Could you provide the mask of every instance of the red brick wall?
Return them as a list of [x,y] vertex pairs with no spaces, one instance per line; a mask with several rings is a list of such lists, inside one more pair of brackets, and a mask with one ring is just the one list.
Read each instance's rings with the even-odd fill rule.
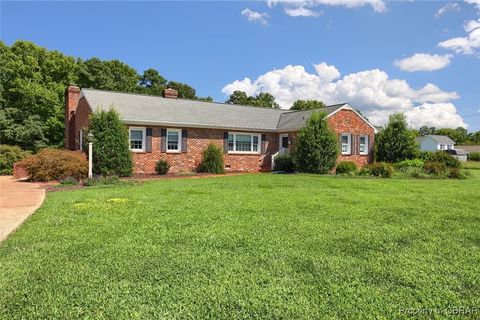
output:
[[[369,155],[363,155],[355,154],[349,155],[339,155],[338,161],[354,161],[358,166],[362,166],[373,161],[374,130],[371,126],[370,126],[352,110],[341,110],[328,118],[328,122],[333,130],[338,135],[342,133],[349,133],[353,135],[368,135],[370,143],[369,148]],[[351,153],[354,153],[353,149]]]
[[65,108],[64,106],[65,112],[65,137],[64,144],[66,149],[75,150],[75,124],[74,126],[75,118],[75,110],[76,110],[80,95],[80,89],[75,86],[69,86],[65,92]]
[[[152,130],[152,152],[132,153],[134,165],[134,173],[144,173],[148,174],[155,173],[155,164],[159,159],[167,160],[171,167],[169,172],[191,172],[196,170],[202,159],[202,153],[211,142],[223,149],[223,138],[225,130],[214,129],[182,128],[187,131],[187,153],[169,153],[161,152],[160,146],[161,144],[161,127],[150,127]],[[270,170],[271,154],[276,153],[278,134],[266,134],[267,140],[267,150],[266,155],[256,154],[225,154],[224,158],[227,171],[237,171],[256,172],[262,170]]]
[[90,115],[92,111],[90,107],[85,98],[81,98],[78,103],[77,109],[76,109],[74,122],[75,134],[75,139],[74,143],[75,149],[73,150],[79,150],[80,148],[80,140],[79,142],[80,136],[80,130],[88,126],[89,122],[89,115]]

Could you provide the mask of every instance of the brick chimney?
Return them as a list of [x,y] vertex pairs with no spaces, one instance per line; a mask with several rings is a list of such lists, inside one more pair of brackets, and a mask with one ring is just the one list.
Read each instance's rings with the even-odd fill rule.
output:
[[177,99],[178,97],[178,91],[174,89],[170,88],[166,88],[165,90],[164,88],[164,92],[163,96],[166,98]]
[[75,112],[79,101],[80,95],[80,88],[76,86],[71,85],[66,88],[65,94],[65,136],[64,145],[65,149],[75,150]]

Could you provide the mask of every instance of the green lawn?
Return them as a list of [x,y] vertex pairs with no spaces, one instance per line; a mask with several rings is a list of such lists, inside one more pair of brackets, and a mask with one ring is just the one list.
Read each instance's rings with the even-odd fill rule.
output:
[[200,179],[150,181],[138,186],[110,187],[93,187],[80,190],[49,193],[43,207],[14,234],[0,245],[0,319],[7,319],[184,319],[188,318],[203,319],[305,319],[334,318],[338,319],[381,318],[387,319],[410,318],[402,309],[426,308],[434,313],[423,318],[443,318],[456,307],[477,308],[477,313],[466,316],[472,318],[480,317],[480,172],[476,171],[468,180],[441,180],[373,179],[326,176],[262,174]]
[[467,161],[467,162],[462,164],[462,167],[467,169],[474,170],[480,170],[480,161]]

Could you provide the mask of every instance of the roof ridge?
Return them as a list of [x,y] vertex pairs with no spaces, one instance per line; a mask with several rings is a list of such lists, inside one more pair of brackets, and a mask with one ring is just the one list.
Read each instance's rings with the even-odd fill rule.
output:
[[314,110],[321,110],[327,108],[341,106],[348,104],[349,103],[341,103],[330,105],[326,105],[325,107],[313,109],[303,110],[294,110],[278,108],[267,108],[258,106],[254,106],[239,104],[234,104],[223,102],[211,101],[205,101],[192,99],[180,98],[174,98],[176,99],[161,97],[163,96],[144,94],[145,93],[124,92],[120,91],[108,90],[92,88],[81,88],[81,90],[87,90],[101,92],[106,92],[116,94],[121,94],[147,97],[164,99],[186,101],[191,101],[200,103],[211,104],[223,105],[228,106],[235,106],[247,108],[252,108],[268,110],[281,111],[282,114],[298,112]]
[[192,99],[180,98],[166,98],[161,96],[155,95],[151,95],[140,93],[124,92],[109,90],[104,90],[92,88],[83,88],[80,90],[87,90],[101,92],[106,92],[116,94],[123,94],[137,96],[141,96],[155,98],[172,100],[189,101],[208,104],[213,104],[229,106],[235,106],[248,108],[252,108],[268,110],[280,111],[285,114],[285,111],[289,111],[288,109],[274,108],[268,108],[257,106],[253,106],[237,104],[232,104],[224,102],[211,101],[205,101]]

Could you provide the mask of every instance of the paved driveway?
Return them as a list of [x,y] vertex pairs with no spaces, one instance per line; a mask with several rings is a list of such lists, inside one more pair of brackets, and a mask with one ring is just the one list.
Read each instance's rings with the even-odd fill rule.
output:
[[45,189],[41,188],[39,184],[18,181],[13,179],[11,176],[0,176],[0,242],[4,239],[19,226],[20,226],[27,217],[40,207],[45,197]]

